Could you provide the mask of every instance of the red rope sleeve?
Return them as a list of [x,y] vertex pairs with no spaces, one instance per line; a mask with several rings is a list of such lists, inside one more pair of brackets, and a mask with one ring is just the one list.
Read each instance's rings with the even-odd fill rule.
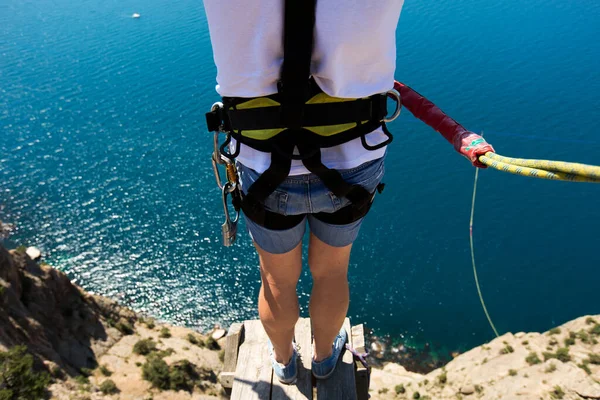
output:
[[455,147],[455,139],[459,136],[467,131],[464,127],[446,114],[438,107],[426,98],[405,84],[395,81],[394,88],[400,93],[402,105],[408,109],[413,115],[431,127],[438,132],[451,144]]

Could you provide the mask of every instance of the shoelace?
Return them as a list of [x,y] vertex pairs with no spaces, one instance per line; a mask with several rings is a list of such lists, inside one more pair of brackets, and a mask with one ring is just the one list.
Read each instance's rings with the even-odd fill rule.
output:
[[367,370],[370,374],[370,367],[366,359],[368,355],[367,351],[364,353],[360,353],[353,348],[348,344],[346,344],[345,347],[354,357],[356,357]]

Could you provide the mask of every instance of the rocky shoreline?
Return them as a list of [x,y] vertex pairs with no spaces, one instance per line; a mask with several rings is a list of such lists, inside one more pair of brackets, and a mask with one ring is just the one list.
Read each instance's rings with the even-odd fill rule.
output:
[[[213,335],[203,335],[186,328],[169,326],[140,315],[110,299],[88,293],[70,281],[65,274],[43,263],[36,262],[29,254],[36,255],[24,247],[9,252],[0,244],[0,353],[3,361],[0,365],[0,399],[35,399],[48,398],[65,400],[120,399],[213,399],[225,396],[217,378],[222,368],[222,356],[220,349],[224,342],[224,330],[215,331]],[[18,376],[26,373],[28,385],[16,383]],[[31,359],[31,370],[23,368],[25,359]],[[46,386],[44,391],[31,388],[42,383]]]
[[[205,399],[228,398],[217,380],[223,366],[221,347],[224,343],[225,330],[217,329],[207,335],[186,328],[169,326],[140,315],[110,299],[90,294],[71,282],[64,273],[36,260],[40,253],[23,247],[8,252],[0,243],[0,383],[0,398],[87,400],[98,399]],[[393,348],[389,339],[372,341],[371,359],[374,365],[371,375],[370,395],[372,399],[558,399],[600,399],[600,315],[582,317],[544,333],[510,333],[460,355],[450,354],[454,359],[442,366],[446,360],[433,360],[427,353],[407,348]],[[43,385],[43,390],[24,396],[4,378],[11,374],[11,368],[28,378],[30,385]],[[387,362],[390,358],[403,364],[406,368],[397,363]]]

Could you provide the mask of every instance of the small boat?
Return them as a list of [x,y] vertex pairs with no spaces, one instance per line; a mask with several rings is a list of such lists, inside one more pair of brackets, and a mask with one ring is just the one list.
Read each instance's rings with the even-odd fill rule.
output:
[[141,15],[137,13],[134,13],[132,16],[132,18],[140,18]]

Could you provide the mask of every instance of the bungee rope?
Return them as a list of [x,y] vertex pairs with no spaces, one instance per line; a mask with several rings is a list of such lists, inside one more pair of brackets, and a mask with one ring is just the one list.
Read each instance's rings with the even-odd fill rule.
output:
[[[505,157],[491,152],[489,152],[479,157],[479,161],[489,167],[512,174],[550,180],[556,180],[576,182],[585,182],[600,183],[600,166],[595,166],[577,163],[547,160],[526,159]],[[479,168],[476,168],[474,182],[472,200],[469,229],[470,233],[470,248],[472,265],[475,282],[481,304],[487,319],[496,337],[500,336],[492,320],[485,304],[480,286],[475,259],[474,250],[473,228],[476,193],[478,180]]]
[[474,250],[473,227],[476,195],[478,179],[479,168],[476,168],[475,175],[473,190],[469,229],[470,233],[470,247],[472,264],[474,277],[479,298],[483,309],[489,323],[497,338],[500,336],[490,316],[484,301],[482,293],[479,282],[475,259]]
[[526,159],[505,157],[488,151],[485,155],[479,157],[479,161],[488,166],[495,169],[517,175],[533,177],[542,179],[568,181],[575,182],[585,182],[600,183],[600,166],[595,166],[583,164],[558,161],[542,160],[532,160]]

